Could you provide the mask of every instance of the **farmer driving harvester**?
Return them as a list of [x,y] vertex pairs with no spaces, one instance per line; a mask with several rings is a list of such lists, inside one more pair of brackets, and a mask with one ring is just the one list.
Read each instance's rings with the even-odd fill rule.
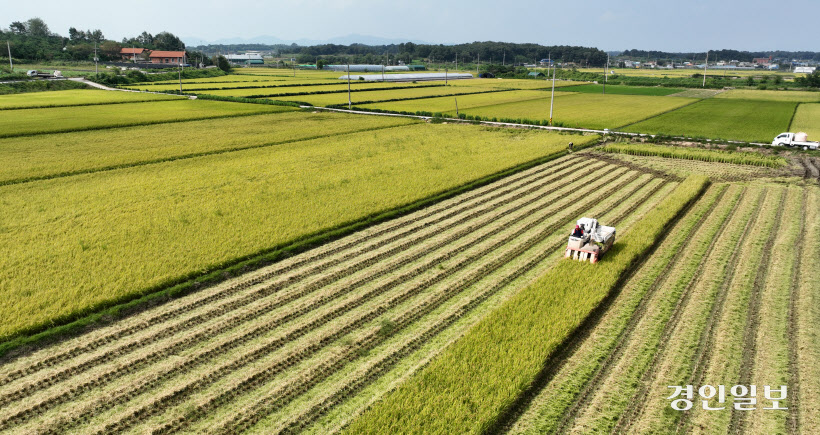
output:
[[589,259],[591,263],[596,263],[606,251],[607,252],[614,242],[616,231],[614,227],[609,227],[598,224],[597,219],[586,218],[582,218],[577,221],[575,228],[571,234],[568,243],[565,254],[565,258],[571,258],[583,261]]

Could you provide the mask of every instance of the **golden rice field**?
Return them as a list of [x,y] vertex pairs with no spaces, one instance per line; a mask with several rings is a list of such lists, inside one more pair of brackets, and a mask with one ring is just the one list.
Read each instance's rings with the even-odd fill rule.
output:
[[[412,125],[336,136],[333,141],[324,138],[114,170],[0,187],[0,200],[7,210],[0,235],[0,293],[13,296],[0,303],[0,312],[5,320],[0,328],[0,337],[85,309],[90,306],[142,292],[172,280],[293,241],[300,237],[400,206],[499,171],[558,152],[567,146],[564,136],[534,132],[489,131],[480,127]],[[67,266],[54,258],[71,258],[71,268]]]
[[78,106],[152,101],[163,100],[178,100],[182,97],[168,95],[126,92],[112,92],[100,90],[87,90],[69,90],[46,92],[0,95],[0,110],[31,108],[41,108],[65,106]]
[[752,100],[778,101],[793,102],[820,102],[820,92],[802,91],[784,91],[762,90],[733,89],[716,94],[715,98],[739,99]]
[[[557,96],[554,101],[553,120],[566,127],[575,127],[597,129],[614,129],[674,110],[696,101],[688,98],[624,95],[573,94]],[[464,110],[467,115],[480,116],[486,118],[548,120],[550,113],[550,102],[548,98],[543,99],[509,103]]]
[[789,131],[796,132],[802,131],[808,133],[809,139],[815,141],[820,140],[820,104],[800,104],[797,108],[789,130]]
[[296,110],[290,107],[267,105],[252,105],[226,102],[185,100],[176,99],[158,102],[141,102],[126,104],[111,104],[94,106],[23,109],[4,111],[0,121],[0,138],[63,132],[80,131],[193,120],[202,119],[210,119],[289,111]]
[[[446,114],[454,117],[456,113],[456,102],[460,110],[488,106],[500,105],[508,103],[536,100],[549,101],[550,93],[532,90],[512,90],[508,91],[462,95],[455,97],[451,96],[445,97],[434,97],[402,101],[392,101],[360,105],[356,107],[401,112],[410,112],[423,111]],[[569,95],[565,92],[556,92],[556,96]]]
[[55,177],[145,164],[190,157],[289,143],[322,137],[330,139],[348,133],[381,129],[411,124],[417,121],[404,118],[388,117],[368,117],[352,122],[349,116],[333,113],[288,112],[183,122],[172,126],[174,134],[157,136],[158,125],[125,127],[111,130],[96,130],[0,139],[0,185],[34,179]]
[[[353,104],[397,99],[408,99],[434,97],[439,96],[477,93],[486,92],[496,92],[496,89],[487,89],[476,87],[463,87],[438,86],[434,87],[407,88],[394,90],[368,91],[361,90],[350,95]],[[283,97],[273,97],[269,98],[281,101],[302,102],[317,106],[326,106],[343,104],[347,104],[349,96],[347,92],[324,94],[310,95],[302,95]]]

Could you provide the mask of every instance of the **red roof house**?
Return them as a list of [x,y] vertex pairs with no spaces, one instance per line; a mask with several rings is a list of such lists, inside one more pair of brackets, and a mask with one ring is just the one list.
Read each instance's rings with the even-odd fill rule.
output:
[[185,51],[153,51],[149,56],[151,63],[172,64],[181,64],[185,63]]
[[120,53],[119,53],[122,57],[123,60],[134,60],[132,59],[143,57],[146,51],[144,48],[121,48]]

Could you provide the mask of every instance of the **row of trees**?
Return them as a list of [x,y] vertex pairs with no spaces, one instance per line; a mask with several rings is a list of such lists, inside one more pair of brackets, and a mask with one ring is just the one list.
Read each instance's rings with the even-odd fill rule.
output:
[[384,63],[389,56],[391,64],[399,60],[408,63],[415,59],[424,59],[434,62],[474,62],[507,64],[532,63],[548,57],[587,66],[604,66],[608,54],[596,48],[573,46],[549,46],[527,43],[526,44],[486,41],[452,45],[417,44],[410,42],[398,44],[380,45],[353,44],[349,45],[327,44],[311,46],[287,45],[283,44],[273,45],[256,44],[214,45],[199,48],[209,53],[255,50],[294,55],[298,63],[314,63],[319,56],[328,63]]
[[[8,29],[0,29],[0,40],[7,40],[10,44],[12,57],[23,60],[40,61],[63,60],[90,61],[94,59],[95,44],[97,48],[97,56],[103,61],[111,61],[120,59],[119,52],[123,46],[128,47],[132,46],[154,50],[167,50],[174,51],[185,50],[185,44],[176,36],[169,32],[162,32],[156,35],[145,32],[134,38],[124,38],[122,43],[105,39],[103,32],[99,29],[82,31],[71,26],[68,37],[51,32],[47,24],[40,18],[33,18],[24,22],[16,21],[11,23]],[[188,55],[192,59],[198,56]]]

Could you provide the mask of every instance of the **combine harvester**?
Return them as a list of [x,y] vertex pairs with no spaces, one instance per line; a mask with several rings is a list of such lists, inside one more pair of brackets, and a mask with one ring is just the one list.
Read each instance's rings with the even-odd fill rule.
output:
[[616,228],[600,225],[596,219],[583,217],[577,221],[577,228],[569,238],[565,254],[565,258],[571,258],[582,261],[589,259],[590,263],[595,263],[608,251],[615,241]]

